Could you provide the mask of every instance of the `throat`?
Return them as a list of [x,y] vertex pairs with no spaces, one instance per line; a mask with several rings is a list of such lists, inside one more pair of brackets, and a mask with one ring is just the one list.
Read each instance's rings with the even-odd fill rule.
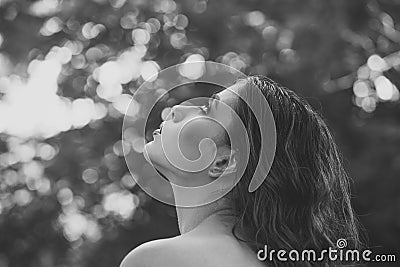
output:
[[[179,230],[182,235],[191,231],[207,220],[208,223],[213,224],[222,224],[226,225],[226,222],[221,223],[222,221],[230,220],[233,218],[233,214],[231,206],[226,197],[220,198],[208,204],[210,197],[210,192],[193,191],[186,187],[177,186],[171,183],[174,195],[179,229]],[[203,205],[200,203],[208,203]]]
[[178,222],[179,229],[181,234],[184,234],[191,231],[216,212],[216,205],[209,204],[197,207],[176,207]]
[[[179,229],[181,234],[187,233],[202,225],[206,226],[207,232],[214,231],[223,231],[230,230],[233,225],[234,221],[234,217],[231,209],[223,198],[214,202],[210,203],[206,205],[195,207],[181,207],[177,206],[176,209]],[[211,229],[205,225],[211,226],[212,224],[212,229]]]

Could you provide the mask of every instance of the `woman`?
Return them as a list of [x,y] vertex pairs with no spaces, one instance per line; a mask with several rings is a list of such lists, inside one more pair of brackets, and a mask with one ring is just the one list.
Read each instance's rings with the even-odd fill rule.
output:
[[[146,145],[146,156],[160,173],[173,184],[190,187],[201,186],[209,183],[227,173],[235,173],[237,165],[241,160],[240,153],[232,153],[235,149],[224,128],[216,122],[232,117],[223,108],[227,105],[238,115],[247,132],[250,151],[250,155],[241,179],[227,195],[209,204],[190,208],[177,207],[178,222],[181,235],[173,238],[158,240],[146,243],[136,248],[127,255],[121,265],[122,267],[141,266],[301,266],[341,265],[338,260],[334,264],[326,258],[317,262],[283,260],[275,257],[266,260],[261,257],[266,247],[270,250],[297,250],[312,249],[318,252],[329,247],[335,248],[337,239],[347,239],[347,249],[358,249],[360,245],[357,220],[354,216],[350,201],[349,180],[342,166],[339,153],[328,128],[319,115],[303,100],[291,91],[262,76],[251,76],[218,93],[206,106],[175,106],[164,122],[161,130],[156,130],[154,140]],[[261,144],[260,129],[254,114],[246,103],[255,90],[260,90],[267,101],[272,112],[276,127],[276,148],[274,160],[267,177],[254,192],[249,192],[248,188],[259,158]],[[195,160],[199,155],[198,145],[201,138],[208,138],[213,140],[217,148],[215,158],[210,166],[204,170],[195,173],[179,169],[168,160],[161,144],[161,138],[167,142],[179,134],[182,141],[180,147],[184,155]],[[175,199],[179,199],[183,193],[174,190]],[[228,129],[238,122],[233,121],[226,123]]]

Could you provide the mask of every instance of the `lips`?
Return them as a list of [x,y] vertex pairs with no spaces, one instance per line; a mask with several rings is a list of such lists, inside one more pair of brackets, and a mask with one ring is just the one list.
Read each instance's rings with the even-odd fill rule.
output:
[[157,129],[153,131],[153,135],[160,135],[161,134],[161,130],[159,129]]
[[153,135],[160,135],[162,131],[163,125],[163,123],[161,123],[160,126],[160,128],[153,131]]

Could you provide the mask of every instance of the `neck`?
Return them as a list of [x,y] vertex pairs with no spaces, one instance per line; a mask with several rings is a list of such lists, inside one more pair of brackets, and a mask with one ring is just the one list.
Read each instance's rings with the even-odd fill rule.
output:
[[[176,208],[178,220],[178,224],[181,235],[192,230],[198,226],[207,219],[212,217],[216,217],[215,215],[229,214],[230,210],[229,206],[224,198],[222,198],[211,203],[199,206],[190,207],[183,207],[178,204]],[[201,203],[202,196],[197,196],[189,191],[189,193],[185,190],[179,190],[175,188],[174,190],[175,203],[188,203],[182,201],[190,197],[191,203],[196,202],[196,199],[200,201],[196,203]]]
[[215,210],[215,205],[209,204],[208,205],[197,207],[190,208],[188,207],[176,207],[178,222],[179,229],[181,234],[187,233],[195,228],[205,220],[216,213]]

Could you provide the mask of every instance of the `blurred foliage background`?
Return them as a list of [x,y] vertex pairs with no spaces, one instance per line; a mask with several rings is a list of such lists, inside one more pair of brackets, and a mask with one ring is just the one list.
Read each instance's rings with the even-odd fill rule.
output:
[[[265,74],[302,95],[325,116],[344,154],[348,171],[353,179],[354,206],[370,238],[369,246],[376,252],[398,253],[400,245],[400,109],[399,101],[400,72],[400,3],[396,0],[301,0],[217,0],[188,0],[184,1],[164,0],[0,0],[0,266],[117,266],[129,250],[150,239],[172,236],[178,233],[174,208],[151,199],[135,183],[126,167],[123,156],[129,150],[140,151],[135,133],[122,131],[123,114],[133,94],[142,83],[163,68],[186,61],[211,60],[228,64],[248,74]],[[180,91],[177,97],[168,96],[162,99],[168,107],[194,92],[189,89]],[[123,134],[131,137],[129,142],[121,141]],[[155,94],[163,93],[163,89],[154,89]]]

